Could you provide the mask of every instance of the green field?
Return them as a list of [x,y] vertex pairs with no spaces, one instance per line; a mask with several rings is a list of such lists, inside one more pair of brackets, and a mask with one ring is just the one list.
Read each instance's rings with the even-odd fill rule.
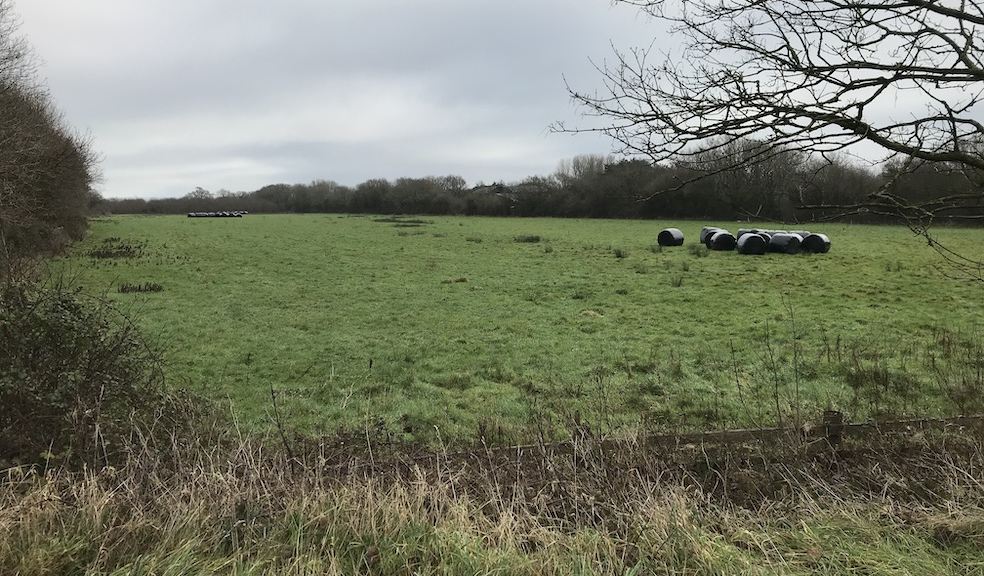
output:
[[[971,410],[979,397],[983,288],[945,278],[931,249],[904,228],[833,224],[816,227],[833,239],[830,254],[756,257],[679,248],[655,250],[655,234],[667,224],[683,228],[690,246],[703,222],[684,222],[424,217],[418,220],[336,215],[273,215],[230,219],[189,219],[182,217],[115,217],[94,220],[90,237],[54,265],[95,294],[108,296],[133,317],[163,354],[170,383],[228,401],[248,426],[268,424],[273,388],[285,417],[304,430],[321,433],[381,424],[404,437],[433,440],[468,437],[479,431],[501,442],[527,438],[533,432],[556,433],[577,419],[603,431],[770,424],[804,413],[833,406],[855,419],[876,415],[937,414]],[[940,234],[955,249],[979,255],[984,230],[951,229]],[[120,284],[159,283],[163,292],[117,293]],[[92,250],[116,247],[131,251],[98,259]],[[540,242],[517,242],[521,235],[540,235]]]

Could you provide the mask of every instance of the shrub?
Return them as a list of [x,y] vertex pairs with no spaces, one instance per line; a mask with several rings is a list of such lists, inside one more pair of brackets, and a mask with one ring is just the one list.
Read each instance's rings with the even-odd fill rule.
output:
[[177,400],[165,392],[162,373],[156,358],[129,321],[103,303],[84,303],[78,292],[58,287],[44,289],[9,282],[0,289],[0,457],[0,465],[54,460],[58,463],[109,463],[122,454],[136,424],[151,427],[185,411],[176,405]]

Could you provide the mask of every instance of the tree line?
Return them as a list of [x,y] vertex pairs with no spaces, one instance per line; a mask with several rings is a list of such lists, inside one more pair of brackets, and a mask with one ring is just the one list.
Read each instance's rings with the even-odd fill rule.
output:
[[55,107],[47,90],[36,78],[35,62],[25,40],[17,34],[17,23],[10,0],[0,0],[0,261],[4,275],[10,276],[15,261],[42,253],[58,250],[74,239],[80,238],[86,229],[86,216],[98,197],[92,189],[97,162],[87,140],[71,130]]
[[[735,157],[755,155],[759,149],[755,141],[748,140],[709,150],[697,162],[658,164],[639,159],[619,159],[602,155],[581,155],[561,162],[553,175],[532,176],[517,182],[469,185],[459,176],[367,180],[353,187],[321,179],[307,184],[272,184],[250,192],[209,191],[199,188],[179,198],[153,199],[104,199],[96,207],[104,213],[175,214],[190,212],[246,210],[255,213],[353,213],[613,218],[690,218],[807,221],[838,216],[837,207],[855,205],[879,187],[889,186],[901,195],[916,198],[958,190],[970,184],[942,164],[929,165],[913,173],[902,173],[891,163],[877,171],[842,157],[815,159],[795,150],[734,169]],[[851,213],[853,221],[890,221],[894,216],[871,211]]]

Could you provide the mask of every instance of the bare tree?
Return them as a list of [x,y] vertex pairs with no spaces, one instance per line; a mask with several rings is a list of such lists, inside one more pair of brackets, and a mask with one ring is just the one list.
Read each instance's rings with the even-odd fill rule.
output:
[[582,179],[588,176],[600,174],[604,172],[606,165],[611,163],[615,160],[609,156],[597,154],[583,154],[574,156],[573,158],[561,160],[558,165],[554,175],[562,184]]
[[33,77],[35,63],[25,39],[17,34],[19,22],[14,13],[12,2],[8,0],[0,0],[0,94],[16,86],[26,86]]
[[573,98],[606,123],[600,127],[575,129],[606,132],[620,144],[623,153],[646,156],[654,161],[697,162],[706,151],[726,148],[746,138],[762,142],[755,155],[742,158],[740,166],[749,166],[793,149],[821,157],[869,142],[884,151],[883,160],[895,158],[904,169],[896,172],[896,179],[930,162],[960,173],[967,181],[966,191],[917,201],[895,193],[892,179],[856,204],[818,207],[846,213],[877,213],[901,219],[951,260],[961,274],[984,281],[982,261],[950,253],[929,232],[930,225],[940,218],[984,221],[984,127],[979,106],[984,88],[984,3],[971,0],[687,0],[614,0],[637,7],[671,27],[674,34],[683,39],[679,53],[654,56],[652,48],[617,52],[614,63],[599,67],[606,83],[605,93],[593,94],[570,89]]

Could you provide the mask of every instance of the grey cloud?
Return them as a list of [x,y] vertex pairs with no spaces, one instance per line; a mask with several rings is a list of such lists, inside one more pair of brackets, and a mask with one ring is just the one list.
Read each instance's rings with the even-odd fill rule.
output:
[[470,180],[512,179],[551,171],[560,158],[581,152],[607,151],[611,145],[601,137],[546,136],[548,124],[575,117],[563,85],[564,74],[579,86],[596,86],[600,79],[587,60],[610,56],[610,41],[622,46],[646,45],[658,31],[655,26],[628,7],[613,8],[606,0],[473,1],[425,0],[410,2],[379,0],[333,2],[233,0],[194,1],[58,0],[21,1],[24,28],[43,59],[51,90],[73,124],[88,129],[106,156],[104,193],[110,196],[155,196],[181,194],[196,186],[254,188],[270,182],[331,178],[350,185],[370,177],[458,173]]

